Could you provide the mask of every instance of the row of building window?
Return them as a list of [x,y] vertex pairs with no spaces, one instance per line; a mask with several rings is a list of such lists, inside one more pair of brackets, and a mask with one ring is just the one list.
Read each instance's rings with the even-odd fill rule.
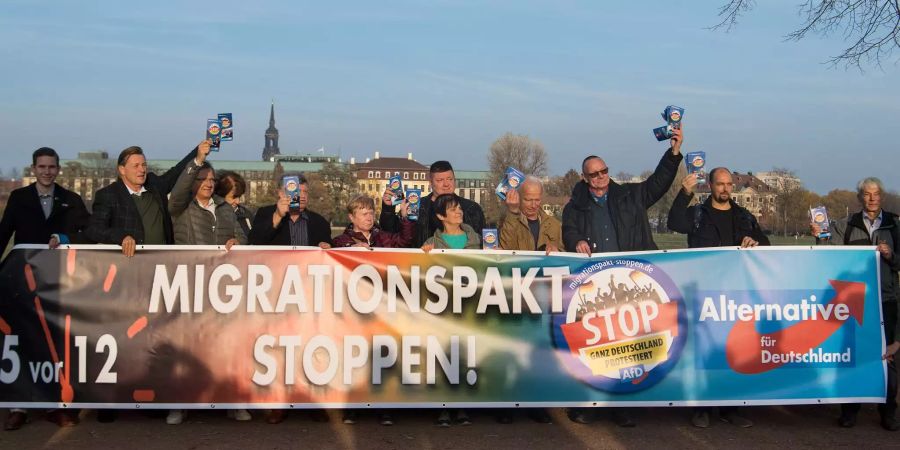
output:
[[[368,179],[382,179],[382,171],[368,171]],[[426,180],[426,176],[425,172],[413,172],[413,180]],[[403,172],[402,179],[410,179],[409,172]],[[384,171],[384,178],[387,178],[391,177],[391,171]],[[393,176],[400,176],[400,171],[394,171]]]

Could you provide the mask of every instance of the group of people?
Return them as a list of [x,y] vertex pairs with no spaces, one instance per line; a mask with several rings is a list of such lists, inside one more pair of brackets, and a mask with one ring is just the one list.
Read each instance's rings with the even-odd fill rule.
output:
[[[450,249],[481,249],[485,217],[479,204],[455,194],[456,184],[452,164],[440,160],[429,166],[430,193],[420,199],[417,217],[411,221],[407,200],[395,206],[393,191],[385,189],[377,223],[375,201],[363,194],[353,198],[346,207],[350,223],[340,235],[332,237],[330,222],[308,208],[309,184],[302,174],[296,174],[301,184],[295,199],[279,191],[277,203],[259,208],[254,214],[239,202],[247,186],[237,172],[217,172],[207,160],[211,142],[203,141],[171,169],[160,175],[150,172],[141,147],[123,149],[117,161],[119,180],[97,191],[91,214],[80,197],[55,183],[60,161],[55,151],[44,147],[34,151],[32,169],[37,182],[12,192],[0,225],[0,250],[14,234],[16,243],[48,244],[52,249],[66,243],[96,243],[120,245],[125,256],[134,256],[138,245],[271,245],[335,247]],[[652,174],[643,182],[619,184],[610,178],[610,170],[603,158],[593,155],[583,158],[580,181],[576,184],[560,220],[542,210],[543,186],[539,178],[529,176],[505,199],[506,213],[499,230],[499,249],[594,254],[657,249],[646,210],[662,198],[674,182],[682,159],[683,130],[678,128]],[[879,406],[882,427],[893,431],[900,428],[895,418],[897,385],[893,355],[900,347],[900,323],[897,319],[900,288],[897,277],[900,265],[897,215],[880,209],[884,187],[877,178],[866,178],[857,186],[862,210],[832,225],[832,237],[821,244],[844,245],[876,245],[881,255],[881,285],[889,366],[887,403]],[[710,196],[704,202],[691,205],[698,182],[696,175],[687,175],[667,217],[670,230],[688,235],[689,248],[770,245],[754,216],[732,200],[733,180],[730,170],[720,166],[709,172]],[[722,407],[718,413],[721,420],[743,428],[753,425],[734,408]],[[441,425],[470,423],[467,412],[442,410],[437,421]],[[596,420],[597,408],[570,408],[567,417],[580,424]],[[46,417],[62,426],[75,425],[78,411],[53,410]],[[698,427],[709,427],[713,408],[695,408],[691,422]],[[19,429],[28,418],[24,410],[12,410],[5,423],[5,430]],[[860,405],[843,405],[839,425],[853,427]],[[636,424],[627,408],[612,408],[614,422],[625,428]],[[185,411],[175,410],[168,413],[167,422],[176,425],[184,420]],[[270,423],[282,422],[287,412],[273,409],[265,418]],[[545,410],[535,409],[528,414],[537,422],[550,423]],[[247,410],[233,410],[228,413],[237,420],[251,420]],[[496,416],[500,423],[512,422],[511,411],[501,409]],[[103,410],[98,413],[99,421],[114,421],[115,411]],[[382,425],[394,423],[389,410],[378,415]],[[343,416],[346,423],[356,422],[357,412],[349,409]],[[320,411],[313,416],[323,421],[327,416]]]

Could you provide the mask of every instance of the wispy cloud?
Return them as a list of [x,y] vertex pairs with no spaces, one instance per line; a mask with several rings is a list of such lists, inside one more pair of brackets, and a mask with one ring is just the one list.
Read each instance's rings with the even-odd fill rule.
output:
[[715,97],[732,97],[748,94],[745,92],[741,92],[734,90],[711,87],[692,86],[684,85],[670,85],[668,86],[660,86],[656,87],[657,91],[670,94],[698,96]]
[[525,91],[516,87],[511,84],[500,81],[494,81],[480,77],[459,75],[446,73],[438,73],[426,70],[420,72],[421,75],[450,87],[470,91],[474,91],[488,94],[516,99],[529,99],[530,97]]

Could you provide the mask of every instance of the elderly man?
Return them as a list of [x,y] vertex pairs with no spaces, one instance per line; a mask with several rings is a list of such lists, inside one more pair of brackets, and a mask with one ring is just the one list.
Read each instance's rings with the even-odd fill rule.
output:
[[[889,361],[887,367],[887,394],[885,404],[878,406],[882,428],[891,431],[897,431],[900,427],[895,416],[897,405],[896,397],[898,392],[897,371],[894,355],[900,348],[900,320],[898,320],[898,301],[900,301],[900,284],[898,284],[898,271],[900,271],[900,258],[897,254],[900,250],[900,222],[897,214],[882,210],[882,200],[884,192],[883,184],[878,178],[868,177],[859,182],[857,186],[857,197],[862,207],[861,211],[831,224],[831,237],[827,239],[817,239],[817,242],[833,245],[875,245],[880,255],[880,272],[885,341],[888,345],[886,351],[885,358]],[[849,428],[855,426],[860,408],[860,404],[842,404],[839,426]],[[814,236],[818,236],[821,230],[814,223],[811,228]]]
[[582,165],[582,180],[573,189],[572,196],[563,213],[563,239],[567,250],[585,254],[626,251],[656,250],[657,246],[653,240],[646,210],[658,201],[667,191],[674,181],[681,159],[682,129],[676,129],[672,138],[672,145],[664,154],[653,174],[643,182],[619,184],[610,179],[608,166],[602,158],[592,155],[584,159]]
[[[670,148],[665,152],[652,175],[642,182],[619,184],[609,178],[609,168],[603,159],[594,155],[584,158],[582,165],[582,180],[575,185],[569,202],[564,208],[562,226],[564,244],[567,250],[589,255],[599,253],[650,250],[657,250],[646,211],[664,195],[673,183],[682,158],[680,151],[683,139],[682,129],[675,129]],[[575,422],[587,424],[595,419],[593,410],[586,408],[574,408],[569,410],[569,418]],[[624,408],[615,408],[612,419],[621,427],[634,427],[635,423]]]
[[[500,248],[506,250],[538,251],[542,250],[548,253],[563,250],[561,225],[558,219],[544,212],[541,207],[543,198],[543,186],[541,180],[533,176],[528,176],[521,184],[517,190],[513,189],[508,192],[506,200],[507,213],[500,229]],[[530,408],[527,415],[536,422],[548,424],[553,421],[545,408]],[[513,422],[514,414],[514,409],[501,409],[495,412],[495,418],[499,423],[508,424]]]
[[500,248],[507,250],[544,250],[548,253],[563,250],[561,224],[559,220],[543,211],[542,207],[543,187],[542,182],[536,177],[528,176],[517,190],[510,190],[506,198],[507,214],[500,230]]
[[[749,211],[735,203],[731,197],[734,188],[733,177],[728,168],[718,167],[709,172],[710,188],[711,194],[704,203],[688,207],[697,183],[697,174],[686,176],[682,183],[682,187],[673,203],[668,216],[667,225],[673,231],[688,234],[688,248],[717,247],[754,247],[760,245],[770,245],[769,240],[762,231],[756,219]],[[721,406],[719,417],[722,421],[743,428],[751,427],[753,422],[739,414],[736,406]],[[710,407],[695,408],[691,421],[693,425],[699,428],[706,428],[710,426]]]
[[[418,217],[412,247],[419,248],[432,236],[438,228],[440,222],[432,211],[433,202],[441,195],[455,193],[456,187],[455,174],[451,164],[447,161],[436,161],[430,166],[429,175],[429,181],[432,192],[427,196],[421,196]],[[468,225],[480,236],[484,227],[485,217],[482,209],[476,202],[460,197],[458,201],[463,213],[463,222]],[[383,202],[379,222],[382,230],[397,233],[401,231],[401,220],[392,204],[392,194],[388,188],[383,195]]]

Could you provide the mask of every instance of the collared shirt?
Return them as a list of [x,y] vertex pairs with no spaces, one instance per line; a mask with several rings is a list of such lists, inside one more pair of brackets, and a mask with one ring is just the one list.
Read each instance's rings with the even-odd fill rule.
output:
[[308,227],[309,217],[306,211],[302,211],[296,221],[295,221],[288,217],[290,229],[291,245],[296,246],[308,246],[309,242]]
[[42,194],[38,193],[39,200],[46,220],[49,217],[52,211],[53,204],[54,198],[54,192],[55,188],[52,186],[50,192],[47,194]]
[[213,222],[212,231],[214,237],[215,235],[217,226],[216,205],[213,199],[211,197],[206,205],[201,204],[198,200],[194,199],[200,207],[212,214],[213,218]]
[[142,193],[147,192],[147,189],[143,186],[142,185],[139,191],[136,191],[132,190],[126,183],[126,189],[128,190],[129,194],[134,195],[140,196]]
[[868,215],[864,211],[862,215],[863,221],[869,234],[870,240],[874,238],[874,232],[881,227],[883,215],[883,210],[881,210],[878,215],[874,220],[870,219]]
[[596,207],[592,207],[592,227],[591,231],[592,251],[602,253],[619,251],[618,244],[617,234],[608,201],[608,191],[601,196],[595,196],[591,191],[591,196],[595,203]]
[[214,217],[215,215],[216,205],[212,198],[211,197],[206,205],[201,204],[198,200],[197,202],[200,207],[208,211],[213,214]]

